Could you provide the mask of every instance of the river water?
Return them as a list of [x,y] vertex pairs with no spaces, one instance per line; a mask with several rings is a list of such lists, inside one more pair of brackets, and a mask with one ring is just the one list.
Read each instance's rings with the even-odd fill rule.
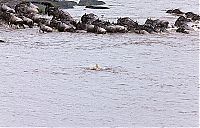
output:
[[[197,31],[191,31],[188,35],[173,32],[158,34],[137,35],[132,33],[99,35],[86,33],[60,33],[56,32],[44,34],[38,32],[38,28],[21,30],[21,29],[16,30],[0,27],[0,38],[6,40],[6,43],[0,43],[0,126],[13,126],[24,127],[28,126],[67,127],[73,126],[88,127],[172,127],[198,127],[199,113],[199,89],[198,85],[199,65],[199,37]],[[165,13],[165,9],[178,8],[184,11],[193,11],[197,13],[199,5],[197,0],[164,0],[160,1],[156,0],[134,0],[130,1],[118,0],[104,0],[111,9],[109,10],[97,10],[85,9],[82,7],[76,7],[67,11],[77,19],[85,13],[92,12],[99,15],[103,19],[114,21],[119,17],[128,16],[141,23],[148,17],[168,20],[171,24],[178,18]],[[91,67],[98,63],[104,70],[99,71],[87,70]]]

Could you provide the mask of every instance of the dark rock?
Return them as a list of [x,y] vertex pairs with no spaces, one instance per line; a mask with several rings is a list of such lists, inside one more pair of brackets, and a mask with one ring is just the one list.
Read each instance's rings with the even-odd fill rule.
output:
[[6,41],[0,39],[0,42],[3,43]]
[[97,6],[89,5],[91,6],[87,6],[84,8],[97,9],[111,9],[109,7]]
[[184,12],[183,12],[178,9],[174,9],[170,10],[167,10],[166,13],[175,14],[179,15],[180,14],[184,14]]
[[105,2],[96,0],[80,0],[78,4],[80,6],[84,6],[97,5],[102,5],[107,4]]
[[199,21],[200,20],[200,16],[198,15],[194,15],[192,18],[193,21],[197,21],[198,20]]
[[188,18],[192,18],[195,14],[192,12],[188,12],[184,14],[186,15],[185,16]]

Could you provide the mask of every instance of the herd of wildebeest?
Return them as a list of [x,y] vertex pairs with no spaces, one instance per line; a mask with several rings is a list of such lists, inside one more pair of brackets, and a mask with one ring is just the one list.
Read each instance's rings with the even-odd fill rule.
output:
[[131,32],[139,34],[150,33],[154,33],[167,32],[169,27],[176,29],[176,32],[184,33],[188,34],[192,27],[187,24],[190,22],[199,22],[200,16],[192,12],[183,12],[178,9],[167,10],[166,12],[180,17],[175,21],[174,25],[170,26],[168,21],[157,19],[152,19],[148,18],[144,24],[140,24],[132,19],[128,17],[119,18],[116,23],[102,20],[96,15],[92,13],[86,14],[82,16],[80,21],[75,20],[69,13],[62,10],[56,7],[52,6],[46,6],[45,10],[45,14],[39,14],[39,7],[30,2],[22,2],[17,4],[14,9],[11,8],[5,4],[0,4],[0,19],[1,23],[7,24],[11,27],[20,28],[27,28],[25,27],[33,28],[34,26],[38,26],[40,32],[51,32],[56,30],[60,32],[88,32],[100,34],[111,33],[122,33]]

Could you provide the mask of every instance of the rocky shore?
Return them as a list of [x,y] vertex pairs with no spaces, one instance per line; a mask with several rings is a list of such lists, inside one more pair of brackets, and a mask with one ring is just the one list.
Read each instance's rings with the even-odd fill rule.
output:
[[96,0],[80,0],[78,4],[80,6],[84,6],[97,5],[102,5],[107,4],[105,2]]
[[57,0],[0,0],[0,3],[6,4],[11,7],[13,8],[16,4],[18,4],[23,1],[39,2],[37,3],[42,2],[47,2],[51,3],[55,6],[59,6],[61,8],[73,8],[75,6],[84,6],[97,5],[101,5],[105,4],[105,2],[96,0],[80,0],[78,3],[72,0],[70,1],[71,0],[65,1],[66,0],[61,1]]
[[[6,23],[10,27],[21,28],[25,29],[26,27],[33,28],[34,26],[38,26],[41,32],[50,32],[54,31],[65,32],[85,32],[101,34],[112,33],[128,33],[126,32],[133,33],[142,34],[151,33],[149,34],[168,32],[168,30],[175,29],[176,32],[188,34],[190,31],[195,30],[191,27],[197,27],[194,25],[192,26],[188,25],[200,21],[200,16],[192,12],[183,12],[178,9],[167,10],[166,13],[171,13],[169,14],[179,16],[174,25],[170,26],[170,22],[165,20],[159,19],[155,19],[147,18],[144,24],[140,24],[136,21],[130,17],[126,17],[118,18],[116,22],[105,21],[101,19],[96,15],[92,13],[82,15],[81,20],[75,20],[68,12],[64,11],[50,1],[40,2],[42,1],[37,0],[30,2],[18,0],[17,2],[22,2],[18,4],[11,3],[7,0],[2,2],[6,4],[1,4],[0,9],[0,19],[6,26]],[[40,4],[44,7],[42,8],[34,4]],[[93,7],[97,8],[94,5]]]

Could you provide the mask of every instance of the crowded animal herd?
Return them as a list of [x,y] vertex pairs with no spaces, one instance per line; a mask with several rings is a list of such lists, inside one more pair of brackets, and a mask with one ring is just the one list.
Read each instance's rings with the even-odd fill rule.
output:
[[82,16],[80,21],[75,20],[69,13],[62,10],[54,6],[46,5],[45,14],[43,15],[39,13],[39,7],[30,2],[23,2],[16,5],[14,10],[8,6],[4,4],[0,4],[0,22],[6,24],[7,24],[11,27],[20,28],[27,28],[25,27],[33,28],[34,26],[38,26],[40,32],[51,32],[55,31],[64,32],[89,32],[98,34],[113,33],[122,33],[131,32],[139,34],[150,33],[156,33],[167,32],[169,28],[175,28],[177,32],[184,33],[188,34],[189,32],[195,24],[192,27],[187,24],[190,22],[199,22],[200,16],[192,12],[188,12],[184,13],[178,9],[171,10],[167,10],[166,13],[169,13],[173,15],[179,16],[174,25],[170,26],[168,21],[157,19],[153,20],[153,19],[148,18],[144,24],[142,25],[128,17],[119,18],[116,23],[102,20],[96,15],[92,13],[86,14]]

